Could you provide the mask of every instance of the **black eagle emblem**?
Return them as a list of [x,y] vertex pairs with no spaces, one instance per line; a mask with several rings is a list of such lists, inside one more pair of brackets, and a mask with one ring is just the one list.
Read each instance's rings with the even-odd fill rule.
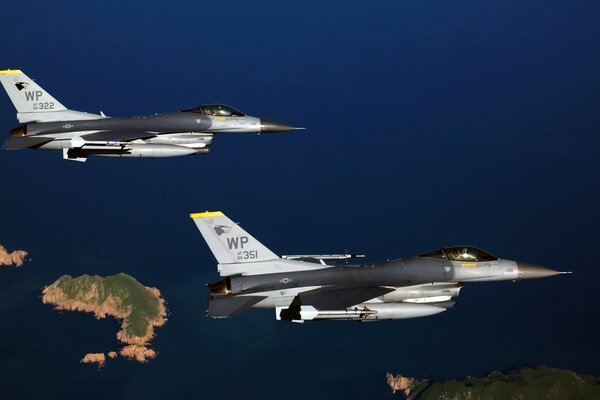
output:
[[26,88],[30,84],[27,82],[17,82],[15,85],[18,90],[20,91]]
[[231,229],[231,227],[223,225],[217,225],[213,227],[213,228],[216,234],[219,236],[223,234],[227,234]]

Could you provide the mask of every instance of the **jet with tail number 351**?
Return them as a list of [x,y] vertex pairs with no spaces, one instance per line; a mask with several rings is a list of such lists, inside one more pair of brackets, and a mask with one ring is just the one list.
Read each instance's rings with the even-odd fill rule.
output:
[[566,273],[527,263],[501,259],[472,246],[445,247],[413,257],[372,264],[354,265],[331,265],[326,262],[331,259],[342,259],[356,257],[350,254],[330,255],[299,255],[279,257],[222,213],[218,211],[190,214],[218,263],[217,269],[222,279],[210,285],[210,298],[208,304],[208,315],[215,318],[232,317],[252,307],[274,309],[276,319],[297,322],[309,320],[347,320],[368,321],[402,319],[428,316],[440,313],[454,306],[456,298],[465,283],[540,278]]
[[302,129],[269,120],[249,116],[229,106],[221,104],[202,105],[177,112],[138,117],[110,118],[102,113],[98,114],[69,110],[20,70],[1,70],[0,80],[17,110],[17,120],[23,124],[12,130],[3,147],[8,150],[18,150],[27,148],[38,149],[61,150],[64,158],[70,160],[85,161],[91,155],[122,157],[167,157],[189,155],[199,155],[208,153],[215,134],[226,133],[272,133]]

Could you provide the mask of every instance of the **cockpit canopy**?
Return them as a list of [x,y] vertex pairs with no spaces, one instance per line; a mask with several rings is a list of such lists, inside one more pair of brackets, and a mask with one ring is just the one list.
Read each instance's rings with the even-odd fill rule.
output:
[[452,261],[475,262],[493,261],[498,260],[498,258],[478,248],[466,246],[457,246],[453,247],[448,247],[422,254],[418,257],[427,258],[447,259]]
[[221,104],[209,104],[207,105],[202,105],[188,109],[182,110],[184,112],[192,112],[205,115],[212,116],[232,117],[230,116],[238,117],[242,117],[246,115],[243,113],[229,106]]

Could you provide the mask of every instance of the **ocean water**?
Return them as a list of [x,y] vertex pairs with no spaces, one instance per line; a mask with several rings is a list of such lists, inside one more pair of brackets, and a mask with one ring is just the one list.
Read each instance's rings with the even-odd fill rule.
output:
[[[199,103],[225,102],[247,113],[309,128],[292,134],[217,136],[209,156],[166,159],[91,159],[85,164],[63,161],[59,153],[39,151],[0,152],[0,243],[10,250],[27,249],[32,258],[23,268],[0,268],[0,398],[292,398],[391,398],[384,376],[387,371],[422,378],[445,379],[526,365],[548,365],[600,376],[597,309],[600,178],[600,113],[599,8],[597,2],[401,2],[245,3],[105,3],[63,5],[32,0],[9,4],[0,21],[0,67],[21,68],[64,104],[74,109],[117,116],[140,115],[187,108]],[[498,256],[575,272],[571,275],[516,283],[506,282],[465,285],[455,309],[430,318],[365,324],[349,322],[291,324],[276,322],[272,311],[253,310],[226,321],[206,318],[207,284],[218,279],[214,260],[188,213],[220,209],[278,254],[349,252],[366,253],[370,261],[407,257],[444,246],[470,243]],[[85,353],[118,349],[118,322],[76,313],[60,313],[41,303],[40,290],[63,274],[111,274],[126,272],[146,285],[159,287],[168,304],[169,321],[151,344],[160,355],[145,365],[117,358],[101,369],[78,362]],[[6,133],[17,125],[11,103],[0,98],[0,126]]]
[[[548,234],[548,229],[530,228],[544,239],[532,237],[523,227],[502,235],[488,226],[518,225],[500,220],[465,236],[482,238],[497,248],[506,247],[507,257],[526,259],[545,265],[574,270],[575,274],[534,281],[471,284],[464,287],[456,308],[435,317],[378,323],[326,322],[296,324],[277,322],[272,311],[252,310],[232,319],[214,320],[205,316],[207,293],[206,284],[218,279],[214,260],[187,214],[204,196],[203,184],[193,189],[197,194],[172,205],[162,202],[160,185],[150,185],[146,191],[160,199],[123,213],[123,203],[114,197],[137,194],[139,187],[123,188],[119,196],[96,196],[114,184],[111,177],[96,172],[119,165],[128,181],[153,163],[143,160],[89,160],[89,166],[96,169],[95,188],[81,194],[72,219],[36,210],[33,198],[45,189],[29,185],[23,201],[32,211],[31,223],[23,224],[17,213],[6,216],[13,239],[4,244],[11,250],[26,242],[32,258],[24,267],[0,269],[0,351],[1,393],[3,398],[71,398],[83,396],[119,398],[142,396],[154,398],[324,397],[385,398],[389,396],[384,377],[387,371],[439,380],[525,365],[550,365],[596,375],[600,374],[596,360],[598,325],[590,312],[598,300],[593,297],[595,270],[589,260],[594,244],[570,230],[569,244],[576,235],[581,242],[578,256],[559,251],[552,240],[559,242],[566,236]],[[158,331],[152,346],[160,355],[144,365],[122,359],[109,360],[103,369],[78,363],[85,353],[119,349],[117,321],[109,319],[99,321],[87,314],[55,311],[40,302],[40,290],[66,272],[74,276],[85,273],[106,275],[126,271],[145,285],[158,287],[167,301],[170,321]],[[248,204],[245,212],[228,213],[254,235],[280,253],[344,250],[345,242],[380,257],[410,255],[435,245],[420,246],[417,239],[410,239],[410,213],[390,225],[390,217],[373,209],[368,218],[344,219],[351,213],[328,211],[334,217],[325,224],[318,215],[278,214],[260,206],[255,214]],[[77,165],[58,163],[65,171],[66,187],[90,173]],[[204,159],[160,161],[166,170],[177,171],[183,164],[201,171]],[[321,246],[315,232],[332,230],[338,225],[337,245]],[[458,235],[435,232],[436,220],[425,220],[436,236],[451,241]],[[565,225],[574,216],[556,218],[553,222]],[[44,154],[50,164],[58,161]],[[84,222],[90,209],[91,222]],[[24,157],[38,157],[32,151]]]

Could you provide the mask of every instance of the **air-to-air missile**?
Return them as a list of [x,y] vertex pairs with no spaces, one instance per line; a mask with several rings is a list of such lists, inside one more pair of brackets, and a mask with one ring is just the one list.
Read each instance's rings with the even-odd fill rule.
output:
[[18,150],[27,148],[38,149],[61,150],[65,159],[84,161],[91,155],[122,157],[165,157],[208,154],[214,135],[228,133],[272,133],[302,129],[266,119],[249,116],[229,106],[221,104],[207,104],[175,112],[138,117],[128,117],[110,118],[103,113],[97,114],[69,110],[20,70],[1,70],[0,80],[17,110],[17,119],[22,124],[10,132],[10,136],[4,143],[3,147],[8,150]]
[[223,279],[209,285],[210,295],[207,312],[209,316],[217,318],[232,317],[250,308],[273,308],[277,319],[298,322],[309,320],[356,320],[363,321],[400,319],[429,316],[440,313],[454,306],[456,298],[465,283],[540,278],[567,273],[527,263],[498,258],[483,250],[470,246],[457,246],[441,248],[413,257],[371,264],[353,265],[328,264],[329,260],[355,258],[355,254],[278,256],[233,222],[220,211],[190,214],[218,262],[217,270]]

